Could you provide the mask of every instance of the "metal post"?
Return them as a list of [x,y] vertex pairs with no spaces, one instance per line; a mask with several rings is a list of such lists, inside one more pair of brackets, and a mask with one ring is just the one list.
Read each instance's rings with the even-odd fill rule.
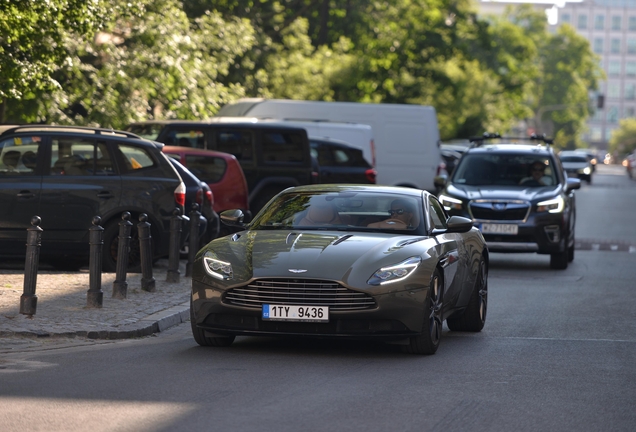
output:
[[23,293],[20,299],[20,314],[31,316],[36,313],[37,305],[36,285],[37,281],[37,275],[39,263],[39,255],[41,243],[41,237],[43,230],[38,226],[41,222],[41,218],[34,215],[31,219],[31,226],[27,230],[26,256],[25,265],[25,273],[23,289]]
[[178,283],[180,279],[179,263],[181,230],[182,221],[180,208],[177,207],[173,212],[173,217],[171,218],[170,233],[169,263],[166,280],[167,282]]
[[186,277],[190,277],[192,274],[192,268],[196,254],[199,248],[199,239],[200,217],[201,214],[198,210],[200,206],[196,203],[192,203],[190,215],[190,231],[188,243],[188,261],[186,267]]
[[113,284],[112,298],[125,299],[127,296],[127,288],[128,284],[126,280],[130,246],[131,234],[131,230],[133,225],[130,221],[131,214],[128,212],[123,212],[119,224],[118,249],[116,267],[116,278]]
[[102,265],[103,241],[103,233],[104,229],[100,225],[102,217],[96,216],[92,220],[92,226],[89,230],[89,243],[90,247],[89,268],[89,289],[87,293],[87,308],[101,308],[103,303],[103,292],[101,288]]
[[137,224],[140,246],[140,255],[142,276],[141,281],[141,288],[146,291],[153,292],[155,291],[155,280],[153,276],[152,261],[151,224],[147,222],[148,216],[143,212],[139,217],[139,223]]

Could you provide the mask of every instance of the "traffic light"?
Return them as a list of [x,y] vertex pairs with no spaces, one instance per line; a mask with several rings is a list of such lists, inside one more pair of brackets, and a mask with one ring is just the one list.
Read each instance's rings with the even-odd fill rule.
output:
[[603,109],[604,105],[604,96],[603,94],[599,94],[597,97],[597,108],[599,109]]

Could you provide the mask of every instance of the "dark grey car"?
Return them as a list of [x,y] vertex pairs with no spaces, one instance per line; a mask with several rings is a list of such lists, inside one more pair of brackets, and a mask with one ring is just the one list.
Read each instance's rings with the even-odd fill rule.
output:
[[93,216],[101,216],[104,232],[104,249],[103,270],[112,272],[116,269],[118,225],[123,212],[130,212],[134,224],[128,268],[135,271],[139,266],[139,243],[135,232],[139,214],[146,213],[152,226],[153,257],[157,258],[168,255],[170,219],[175,208],[183,209],[185,189],[180,177],[160,149],[161,144],[142,139],[132,133],[95,128],[66,127],[45,125],[4,126],[0,134],[0,251],[1,257],[24,258],[26,231],[33,215],[41,216],[42,239],[41,256],[58,267],[75,268],[88,262],[88,234]]

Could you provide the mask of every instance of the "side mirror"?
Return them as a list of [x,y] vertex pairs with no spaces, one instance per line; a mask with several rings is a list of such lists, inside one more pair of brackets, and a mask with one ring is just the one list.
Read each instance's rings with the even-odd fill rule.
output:
[[434,184],[437,188],[441,189],[446,185],[448,178],[448,176],[446,175],[439,175],[434,178]]
[[566,191],[572,191],[570,190],[580,189],[581,185],[581,180],[577,178],[573,178],[567,177]]
[[241,227],[245,226],[244,222],[244,213],[239,209],[229,210],[223,211],[220,215],[220,219],[223,224],[230,226],[234,226]]
[[473,221],[468,218],[460,216],[451,216],[446,223],[448,227],[447,232],[452,233],[462,233],[470,231],[473,227]]

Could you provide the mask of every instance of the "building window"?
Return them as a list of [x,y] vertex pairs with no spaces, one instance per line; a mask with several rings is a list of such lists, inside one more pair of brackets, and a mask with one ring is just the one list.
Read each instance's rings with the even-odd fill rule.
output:
[[620,65],[620,60],[613,60],[609,62],[608,73],[609,75],[613,75],[613,76],[621,74],[620,73],[620,69],[621,63]]
[[599,127],[592,127],[590,136],[592,141],[600,141],[602,137],[602,129]]
[[604,111],[601,109],[597,109],[594,113],[593,117],[592,118],[593,121],[602,122],[605,115],[604,116]]
[[610,123],[617,123],[618,121],[618,107],[614,106],[612,106],[608,108],[607,115],[607,122]]
[[630,54],[636,54],[636,39],[630,38],[631,39],[627,39],[627,53]]
[[561,16],[561,21],[564,23],[571,23],[571,17],[569,13],[563,13]]
[[604,28],[604,15],[596,15],[595,17],[594,28],[597,30],[603,30]]
[[611,128],[607,128],[605,132],[605,140],[608,141],[611,139],[611,136],[615,129]]
[[602,54],[603,52],[603,38],[594,38],[593,45],[593,49],[594,53],[598,54]]
[[[577,28],[583,30],[583,29],[587,29],[587,15],[582,14],[584,15],[578,15],[578,24]],[[634,18],[634,24],[636,28],[636,18],[636,17],[632,17]],[[630,26],[631,24],[631,16],[630,18]],[[631,26],[630,29],[631,31]]]
[[618,98],[620,95],[620,85],[617,83],[609,83],[607,90],[609,99],[610,98]]
[[621,16],[612,16],[612,21],[611,26],[612,30],[621,30],[622,18]]
[[636,76],[636,62],[632,61],[627,61],[629,62],[626,62],[625,70],[625,74],[628,76]]
[[625,118],[631,118],[635,117],[635,111],[634,107],[626,107],[625,110]]
[[636,16],[630,16],[629,19],[628,25],[628,29],[631,31],[636,31]]
[[636,88],[635,84],[631,83],[629,83],[625,85],[625,99],[632,100],[636,99]]
[[620,39],[616,38],[612,38],[614,39],[611,39],[611,53],[616,53],[616,54],[620,53]]

